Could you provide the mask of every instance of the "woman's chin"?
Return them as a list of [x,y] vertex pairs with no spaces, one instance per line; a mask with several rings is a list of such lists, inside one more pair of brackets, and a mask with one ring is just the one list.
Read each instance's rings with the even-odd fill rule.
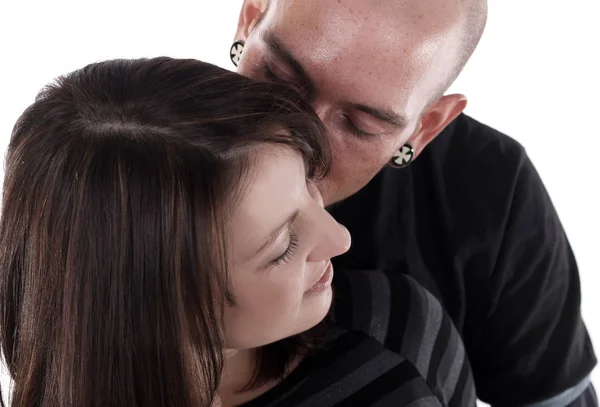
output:
[[296,333],[303,332],[312,328],[321,322],[327,315],[331,308],[333,296],[333,291],[331,286],[328,286],[324,291],[317,295],[304,298],[306,316],[305,320],[307,321],[306,325],[302,327],[302,330]]

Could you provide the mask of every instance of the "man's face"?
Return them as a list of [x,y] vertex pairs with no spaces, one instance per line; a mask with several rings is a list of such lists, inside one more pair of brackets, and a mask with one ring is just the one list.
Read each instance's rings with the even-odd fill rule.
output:
[[448,28],[428,19],[427,6],[405,13],[396,6],[384,6],[385,1],[375,2],[360,0],[274,0],[259,25],[249,27],[243,56],[238,68],[239,73],[259,80],[276,78],[301,86],[310,98],[315,109],[327,128],[334,154],[334,163],[331,173],[319,186],[326,204],[334,203],[351,195],[367,184],[405,142],[411,142],[418,151],[421,147],[415,135],[422,129],[421,115],[429,102],[436,85],[446,73],[439,67],[444,57],[441,50],[447,47]]

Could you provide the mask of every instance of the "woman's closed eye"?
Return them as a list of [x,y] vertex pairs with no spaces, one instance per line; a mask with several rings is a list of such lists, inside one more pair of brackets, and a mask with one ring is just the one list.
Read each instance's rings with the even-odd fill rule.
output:
[[290,260],[298,246],[298,236],[294,232],[290,232],[289,243],[285,251],[281,255],[274,259],[269,263],[269,266],[280,266],[286,263]]

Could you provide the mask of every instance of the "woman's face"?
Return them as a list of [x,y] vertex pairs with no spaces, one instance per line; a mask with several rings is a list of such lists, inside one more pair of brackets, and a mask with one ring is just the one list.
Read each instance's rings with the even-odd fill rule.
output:
[[323,208],[323,202],[316,188],[306,181],[304,164],[300,155],[292,150],[279,147],[261,147],[257,154],[251,184],[233,213],[228,231],[229,235],[228,249],[230,282],[236,305],[226,307],[225,314],[226,336],[226,347],[230,349],[247,349],[262,346],[307,330],[319,323],[327,314],[332,300],[331,279],[333,271],[330,259],[347,251],[350,245],[350,237],[348,231],[334,220]]

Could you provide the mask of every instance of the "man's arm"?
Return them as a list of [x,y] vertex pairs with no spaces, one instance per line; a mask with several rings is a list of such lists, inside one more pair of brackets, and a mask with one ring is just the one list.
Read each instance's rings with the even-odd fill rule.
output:
[[595,390],[592,384],[590,384],[581,396],[577,398],[574,402],[569,405],[569,407],[597,407],[598,405],[597,394],[596,396]]
[[[549,401],[578,386],[586,379],[597,361],[580,313],[580,284],[578,270],[571,248],[555,210],[538,174],[524,152],[512,192],[511,204],[487,294],[487,315],[478,324],[478,332],[468,334],[466,340],[473,367],[479,398],[495,406],[535,405],[538,400]],[[592,388],[584,387],[578,401],[573,401],[575,406],[596,405]]]
[[595,390],[588,377],[575,386],[556,396],[536,403],[531,404],[525,407],[597,407],[598,404]]

